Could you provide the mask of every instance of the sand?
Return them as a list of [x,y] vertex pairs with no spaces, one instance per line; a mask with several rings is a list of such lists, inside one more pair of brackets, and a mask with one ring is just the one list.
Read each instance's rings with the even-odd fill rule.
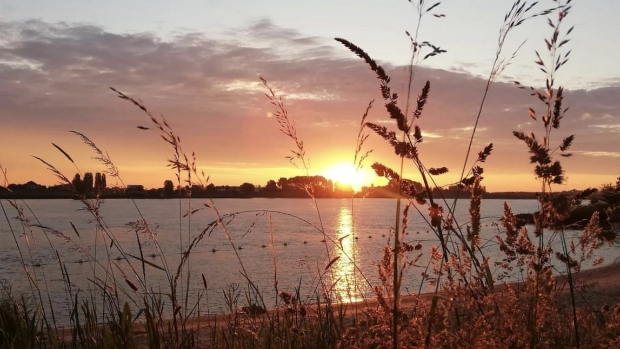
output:
[[[612,307],[620,303],[620,264],[612,264],[574,274],[574,279],[577,286],[576,304],[581,307],[590,307],[595,310],[599,310],[604,306]],[[248,315],[241,313],[227,314],[209,315],[193,318],[186,323],[186,329],[198,329],[210,331],[217,327],[226,325],[235,317],[242,322],[247,321]],[[378,304],[376,299],[369,299],[356,303],[349,303],[345,305],[345,309],[348,314],[352,314],[355,308],[362,310],[366,308],[376,308]],[[414,305],[416,296],[402,295],[401,308],[406,312]],[[563,302],[570,306],[568,295],[568,283],[564,277],[559,276],[557,285],[564,290]],[[143,324],[139,321],[133,325],[137,335],[146,333]],[[70,328],[60,329],[60,335],[70,341],[71,338]],[[270,315],[287,310],[281,308],[268,311]],[[311,317],[315,313],[314,306],[308,306],[308,313]],[[430,300],[434,294],[428,293],[420,295],[421,297]],[[495,291],[499,292],[506,284],[497,286]]]
[[[611,264],[573,274],[574,281],[576,286],[576,304],[579,306],[587,306],[597,310],[606,305],[611,307],[620,303],[620,264]],[[216,315],[212,315],[190,321],[190,327],[196,327],[199,323],[200,327],[208,326],[209,321],[223,324],[231,319],[232,314],[220,314]],[[375,297],[355,303],[349,303],[345,305],[345,309],[350,313],[354,308],[361,310],[365,308],[375,308],[379,305]],[[564,276],[557,276],[557,284],[563,291],[564,297],[562,300],[569,306],[568,289],[568,282]],[[410,310],[415,302],[416,296],[408,295],[402,295],[401,302],[401,306],[404,311]],[[425,299],[429,300],[433,297],[433,293],[425,293],[420,296]],[[506,284],[496,285],[496,292],[500,292]],[[309,309],[310,314],[314,313],[312,305]],[[283,309],[268,311],[272,314]],[[240,313],[241,318],[248,315]]]

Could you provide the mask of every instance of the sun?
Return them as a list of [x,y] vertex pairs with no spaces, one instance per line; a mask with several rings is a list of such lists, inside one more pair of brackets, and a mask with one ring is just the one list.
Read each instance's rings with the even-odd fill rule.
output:
[[349,186],[356,192],[361,191],[362,187],[366,185],[370,182],[370,175],[365,170],[357,170],[352,163],[347,163],[343,162],[332,165],[322,172],[324,177],[333,181],[335,185]]

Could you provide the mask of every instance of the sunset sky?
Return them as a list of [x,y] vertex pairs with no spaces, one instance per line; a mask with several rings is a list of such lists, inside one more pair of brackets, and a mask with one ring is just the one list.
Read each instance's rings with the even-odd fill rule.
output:
[[[305,174],[286,160],[295,144],[280,132],[259,77],[264,77],[283,98],[307,151],[311,174],[326,174],[336,165],[352,162],[361,117],[370,99],[376,100],[367,120],[395,128],[382,105],[376,78],[365,64],[332,38],[342,37],[361,47],[386,68],[392,79],[392,89],[404,96],[410,42],[404,31],[414,32],[417,24],[416,6],[405,0],[223,1],[193,0],[165,1],[3,0],[0,4],[0,164],[7,169],[10,183],[32,181],[49,186],[58,182],[32,155],[41,157],[72,177],[77,170],[51,143],[56,143],[71,155],[82,172],[101,172],[105,168],[90,158],[95,155],[68,130],[76,130],[90,137],[117,165],[124,183],[162,188],[165,179],[174,179],[174,172],[165,166],[173,151],[154,131],[141,131],[137,126],[151,126],[148,117],[133,105],[116,97],[109,85],[141,101],[153,112],[164,115],[181,139],[186,152],[195,151],[199,165],[215,185],[238,185],[246,181],[264,186],[268,180]],[[446,18],[423,17],[418,41],[429,41],[448,52],[424,61],[416,75],[413,89],[416,96],[427,79],[431,82],[430,98],[419,124],[425,138],[418,150],[427,167],[449,167],[450,173],[436,178],[441,185],[457,180],[494,56],[499,27],[512,2],[501,0],[444,0],[434,13],[445,14]],[[553,132],[552,143],[574,133],[573,157],[561,159],[569,180],[561,189],[583,188],[613,182],[620,174],[620,53],[619,0],[576,1],[564,27],[576,25],[566,49],[572,49],[571,59],[555,80],[566,88],[565,105],[571,107],[560,129]],[[473,149],[475,154],[491,141],[495,150],[485,165],[485,184],[490,191],[539,190],[524,143],[511,136],[514,129],[541,135],[543,126],[528,117],[528,106],[542,112],[542,103],[507,82],[515,80],[541,87],[545,78],[534,63],[534,50],[545,51],[544,38],[550,37],[550,28],[543,17],[528,21],[512,33],[506,44],[504,56],[508,56],[526,39],[525,45],[489,93]],[[376,161],[398,168],[393,151],[377,136],[371,135],[364,149],[374,149],[364,166],[365,171]],[[406,169],[412,180],[419,180],[410,164]],[[553,1],[541,1],[540,10],[551,5]],[[384,183],[369,175],[367,182]]]

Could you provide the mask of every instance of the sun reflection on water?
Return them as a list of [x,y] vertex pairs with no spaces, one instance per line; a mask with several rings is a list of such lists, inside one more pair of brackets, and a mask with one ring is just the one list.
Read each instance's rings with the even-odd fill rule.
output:
[[337,233],[336,238],[339,247],[336,247],[336,256],[340,257],[333,267],[333,276],[335,284],[333,287],[333,293],[340,301],[349,302],[361,301],[363,298],[363,293],[367,287],[358,271],[355,267],[355,263],[359,263],[359,251],[355,237],[354,218],[350,208],[344,206],[340,208],[335,229]]

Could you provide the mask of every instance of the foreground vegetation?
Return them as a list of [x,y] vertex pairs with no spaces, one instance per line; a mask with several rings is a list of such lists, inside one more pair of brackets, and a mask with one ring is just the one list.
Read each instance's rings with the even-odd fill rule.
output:
[[[238,290],[228,289],[223,292],[229,313],[215,317],[203,314],[201,307],[202,292],[193,305],[189,295],[189,280],[201,278],[206,291],[208,280],[193,269],[190,258],[202,239],[218,228],[227,236],[233,251],[238,251],[215,202],[207,200],[201,208],[211,210],[219,217],[196,236],[179,223],[180,263],[172,266],[136,203],[137,220],[133,227],[138,247],[148,240],[158,250],[155,261],[127,253],[100,213],[101,197],[89,197],[47,160],[39,159],[84,204],[99,235],[93,250],[79,242],[80,231],[62,232],[40,224],[25,203],[13,199],[0,202],[31,289],[29,294],[15,295],[10,285],[3,283],[0,301],[0,348],[189,348],[193,347],[238,348],[591,348],[620,347],[620,305],[593,303],[577,278],[585,261],[598,266],[597,249],[616,240],[617,224],[612,219],[620,191],[620,180],[604,189],[597,200],[606,202],[607,226],[601,228],[599,210],[590,215],[577,239],[569,237],[567,219],[580,202],[597,191],[592,189],[570,195],[555,193],[554,188],[566,180],[558,155],[567,155],[575,137],[568,135],[558,144],[550,143],[565,116],[563,89],[555,86],[555,76],[568,61],[568,52],[563,51],[571,33],[564,25],[572,1],[553,1],[549,9],[539,10],[535,3],[517,0],[510,9],[500,31],[496,55],[472,133],[452,202],[437,189],[434,178],[448,172],[447,167],[429,168],[421,161],[419,145],[423,140],[420,123],[425,105],[431,99],[431,82],[425,82],[417,99],[412,98],[417,63],[446,51],[418,38],[417,31],[411,35],[412,51],[408,90],[404,100],[391,90],[388,73],[360,47],[344,39],[335,39],[366,62],[378,80],[384,105],[397,130],[365,121],[371,102],[361,120],[353,162],[359,169],[371,151],[363,149],[370,130],[390,144],[401,161],[400,172],[376,162],[372,169],[398,189],[393,227],[386,227],[392,234],[377,268],[381,283],[373,286],[375,300],[349,305],[339,302],[333,295],[335,251],[343,252],[342,241],[334,241],[322,225],[317,227],[323,238],[328,262],[317,272],[320,285],[313,302],[302,302],[298,291],[278,289],[276,256],[274,251],[274,291],[280,296],[275,310],[267,312],[262,291],[255,286],[238,253],[237,260],[248,285],[243,308]],[[525,144],[535,175],[540,180],[539,210],[531,225],[522,226],[506,203],[497,242],[505,258],[492,262],[485,253],[481,232],[482,164],[492,155],[492,143],[474,155],[472,146],[481,117],[486,94],[511,59],[501,50],[511,31],[536,17],[547,17],[552,31],[536,61],[544,73],[546,82],[544,89],[531,88],[532,94],[544,111],[539,114],[531,107],[529,116],[538,122],[542,137],[515,131],[514,136]],[[118,97],[140,108],[173,151],[169,164],[176,174],[176,186],[208,186],[208,177],[197,170],[195,154],[185,152],[179,138],[164,117],[158,117],[136,99],[113,88]],[[119,253],[130,266],[131,274],[121,271],[109,257],[106,263],[91,257],[92,277],[86,294],[74,286],[54,242],[57,238],[88,255]],[[59,325],[44,271],[31,267],[41,244],[47,244],[55,252],[65,287],[65,297],[70,310],[70,326]],[[262,79],[281,131],[293,142],[293,161],[309,176],[306,151],[282,98]],[[416,266],[421,246],[404,242],[409,220],[425,220],[438,241],[430,250],[429,263],[420,271]],[[401,285],[405,273],[422,272],[423,282],[434,287],[434,292],[403,297]],[[76,132],[106,169],[107,176],[123,183],[120,173],[108,155],[84,134]],[[427,16],[441,17],[439,3],[416,2],[420,22]],[[507,273],[521,272],[524,281],[505,285],[490,270],[492,264]],[[469,222],[459,222],[455,213],[456,200],[467,195],[470,201]],[[147,270],[166,274],[166,289],[156,289],[147,282]],[[419,185],[401,175],[404,161],[412,163],[419,172]],[[200,210],[192,207],[179,208],[179,215],[188,220]],[[315,187],[300,185],[312,201],[316,199]],[[14,228],[8,214],[13,209],[21,226]],[[75,164],[69,153],[57,146],[67,160]],[[26,250],[21,249],[17,239],[25,238]],[[354,294],[360,285],[352,284],[349,288]],[[320,220],[320,207],[314,202]],[[427,207],[428,215],[419,208]]]

